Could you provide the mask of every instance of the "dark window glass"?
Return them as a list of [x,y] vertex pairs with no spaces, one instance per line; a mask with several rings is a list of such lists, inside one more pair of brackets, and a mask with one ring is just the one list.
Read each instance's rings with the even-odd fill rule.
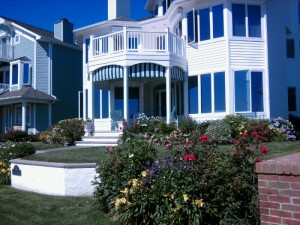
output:
[[211,101],[212,103],[211,88],[211,75],[209,74],[205,74],[207,75],[201,75],[201,113],[211,113],[212,111],[212,106]]
[[249,37],[261,37],[261,11],[260,6],[252,5],[248,5],[248,15]]
[[197,28],[197,15],[196,11],[193,10],[187,13],[188,30],[188,43],[198,42],[197,34],[198,33]]
[[109,103],[108,105],[109,101],[109,97],[108,93],[109,94],[108,90],[102,90],[102,105],[101,103],[102,109],[102,118],[109,118]]
[[139,112],[139,88],[137,87],[130,87],[129,90],[129,118],[132,118],[135,113]]
[[287,39],[286,42],[287,58],[295,58],[295,44],[294,39]]
[[232,24],[233,30],[233,36],[240,36],[245,37],[246,35],[245,15],[245,5],[243,4],[232,4],[232,20],[233,26]]
[[224,30],[223,13],[223,5],[218,5],[213,7],[212,6],[213,18],[213,38],[223,37],[224,35]]
[[192,76],[188,78],[189,97],[189,112],[190,114],[194,114],[198,113],[198,76]]
[[96,89],[94,89],[94,118],[96,119],[100,119],[100,90]]
[[85,57],[85,62],[88,63],[89,59],[88,53],[89,53],[90,39],[86,39],[85,54],[86,54]]
[[224,112],[226,111],[225,94],[225,74],[224,72],[214,73],[214,101],[215,112]]
[[296,88],[292,87],[289,87],[288,90],[288,110],[291,111],[296,111]]
[[23,77],[23,84],[29,84],[30,82],[30,77],[29,72],[30,74],[29,68],[29,64],[24,64],[23,67],[24,65],[23,70],[23,74],[24,72]]
[[18,84],[18,65],[13,65],[12,71],[13,69],[12,74],[13,72],[12,77],[12,83],[13,85]]
[[89,117],[89,113],[88,106],[89,105],[88,102],[88,89],[86,89],[85,92],[85,101],[86,105],[85,103],[86,113],[86,117],[88,118]]
[[8,70],[5,74],[5,84],[10,84],[10,76]]
[[4,82],[4,73],[6,72],[0,71],[0,84],[3,84]]
[[235,112],[239,112],[250,111],[250,81],[248,73],[248,71],[236,71],[235,74]]
[[263,98],[263,76],[262,72],[251,72],[251,88],[252,106],[252,112],[262,112],[264,111]]
[[200,22],[200,41],[209,40],[210,38],[210,9],[208,8],[204,9],[199,10]]

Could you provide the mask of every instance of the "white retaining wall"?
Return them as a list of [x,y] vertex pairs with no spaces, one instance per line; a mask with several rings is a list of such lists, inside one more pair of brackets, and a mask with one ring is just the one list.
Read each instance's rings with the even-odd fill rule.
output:
[[67,196],[85,196],[92,195],[94,188],[92,184],[96,175],[96,163],[58,163],[24,160],[20,159],[10,160],[11,164],[11,186],[15,188],[44,194]]

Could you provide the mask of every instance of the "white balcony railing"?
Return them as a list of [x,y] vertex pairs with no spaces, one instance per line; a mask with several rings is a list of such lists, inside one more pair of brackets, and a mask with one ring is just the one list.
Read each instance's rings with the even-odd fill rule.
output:
[[8,90],[9,90],[10,86],[7,84],[0,83],[0,94]]
[[0,44],[0,60],[1,58],[4,59],[13,59],[13,46],[4,44]]
[[151,52],[164,53],[166,52],[173,53],[182,57],[186,56],[185,55],[185,41],[180,37],[173,34],[169,32],[159,32],[137,31],[130,31],[126,30],[119,32],[99,37],[93,38],[92,46],[92,56],[95,57],[103,55],[126,51],[129,52]]

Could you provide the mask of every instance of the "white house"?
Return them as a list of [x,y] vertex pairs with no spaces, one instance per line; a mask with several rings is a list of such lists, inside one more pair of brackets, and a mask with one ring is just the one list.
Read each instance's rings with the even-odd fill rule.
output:
[[137,112],[142,112],[149,116],[163,116],[169,123],[174,115],[188,115],[199,121],[211,119],[218,119],[230,114],[242,114],[249,117],[266,118],[279,116],[287,118],[289,114],[300,115],[299,104],[300,77],[299,48],[300,29],[299,0],[147,0],[144,8],[154,16],[143,20],[135,21],[130,19],[130,0],[108,0],[108,20],[74,30],[76,43],[83,46],[83,92],[84,118],[92,118],[96,130],[111,130],[111,116],[117,109],[128,122]]

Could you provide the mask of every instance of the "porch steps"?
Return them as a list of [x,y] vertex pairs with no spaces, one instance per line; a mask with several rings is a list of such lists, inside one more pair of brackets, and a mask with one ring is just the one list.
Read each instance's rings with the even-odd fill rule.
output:
[[82,141],[77,141],[75,146],[97,147],[95,146],[116,146],[119,138],[122,133],[123,132],[117,131],[98,131],[94,132],[93,136],[84,136],[82,137]]

